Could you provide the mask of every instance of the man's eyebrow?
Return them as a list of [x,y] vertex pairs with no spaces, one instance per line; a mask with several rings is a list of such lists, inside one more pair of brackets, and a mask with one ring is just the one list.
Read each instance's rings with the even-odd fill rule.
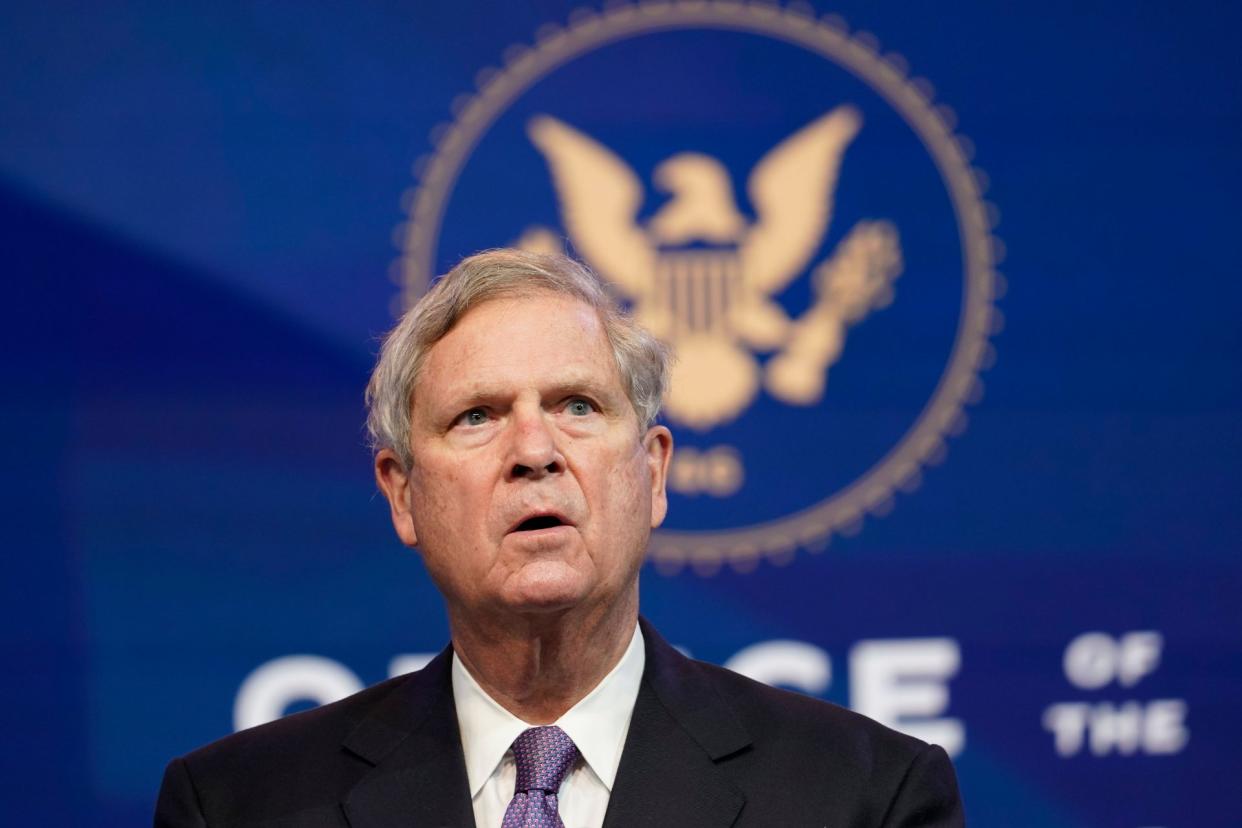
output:
[[547,388],[545,393],[553,395],[563,394],[568,395],[575,393],[586,393],[603,398],[616,395],[607,386],[608,382],[602,381],[592,375],[585,375],[581,377],[571,377],[558,380]]
[[[625,396],[622,389],[610,390],[608,381],[591,374],[584,374],[560,377],[546,385],[539,386],[542,396],[556,398],[576,394],[586,394],[601,400],[609,400]],[[493,382],[485,379],[465,382],[456,388],[450,389],[443,399],[441,406],[452,408],[469,407],[473,405],[486,403],[507,395],[512,391],[504,380]]]

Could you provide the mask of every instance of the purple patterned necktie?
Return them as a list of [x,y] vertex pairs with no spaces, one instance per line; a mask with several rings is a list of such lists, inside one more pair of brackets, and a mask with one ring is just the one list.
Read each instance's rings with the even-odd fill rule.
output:
[[515,794],[506,811],[501,828],[565,828],[559,815],[557,792],[567,772],[579,754],[577,747],[566,733],[557,726],[531,727],[516,738],[512,746],[517,772]]

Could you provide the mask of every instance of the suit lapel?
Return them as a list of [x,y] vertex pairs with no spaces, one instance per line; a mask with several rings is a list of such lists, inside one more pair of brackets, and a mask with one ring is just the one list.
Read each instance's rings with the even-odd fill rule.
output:
[[373,766],[351,790],[341,805],[352,828],[450,828],[475,825],[450,680],[451,649],[447,649],[378,705],[344,742],[345,749]]
[[[646,650],[646,667],[603,827],[624,828],[635,825],[676,825],[680,828],[726,828],[735,822],[746,800],[717,763],[748,748],[751,740],[734,713],[692,661],[679,654],[642,619]],[[372,766],[346,796],[341,806],[352,828],[458,828],[475,825],[450,680],[451,649],[447,649],[378,704],[345,741],[343,748]]]
[[736,716],[693,662],[676,652],[643,619],[642,626],[647,652],[646,667],[604,823],[604,828],[624,828],[635,825],[676,825],[685,828],[726,828],[734,823],[746,799],[716,763],[749,747],[750,738]]

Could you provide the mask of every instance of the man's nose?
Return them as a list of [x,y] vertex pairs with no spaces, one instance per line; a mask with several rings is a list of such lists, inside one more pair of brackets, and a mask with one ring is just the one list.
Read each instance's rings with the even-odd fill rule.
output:
[[546,419],[546,414],[542,411],[516,415],[514,422],[510,476],[514,479],[522,478],[535,479],[564,471],[565,461],[557,446],[554,433]]

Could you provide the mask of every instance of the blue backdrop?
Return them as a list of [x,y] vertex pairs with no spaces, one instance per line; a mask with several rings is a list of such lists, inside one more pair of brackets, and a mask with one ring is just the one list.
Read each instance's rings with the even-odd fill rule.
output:
[[[669,521],[643,574],[643,610],[667,637],[699,657],[856,708],[951,748],[972,825],[1059,828],[1237,826],[1242,627],[1237,468],[1242,456],[1236,228],[1242,218],[1242,93],[1234,40],[1242,15],[1219,4],[944,3],[686,4],[593,7],[533,1],[501,4],[163,4],[6,4],[0,67],[0,231],[11,298],[4,304],[5,566],[3,811],[11,824],[146,824],[165,761],[215,737],[413,668],[447,639],[440,601],[416,557],[394,538],[363,440],[361,395],[378,342],[397,310],[461,255],[498,244],[567,245],[603,272],[682,352],[681,385],[694,390],[667,412],[680,448]],[[627,284],[609,253],[650,265]],[[756,239],[773,226],[795,237],[764,253]],[[788,144],[835,111],[839,129]]]

